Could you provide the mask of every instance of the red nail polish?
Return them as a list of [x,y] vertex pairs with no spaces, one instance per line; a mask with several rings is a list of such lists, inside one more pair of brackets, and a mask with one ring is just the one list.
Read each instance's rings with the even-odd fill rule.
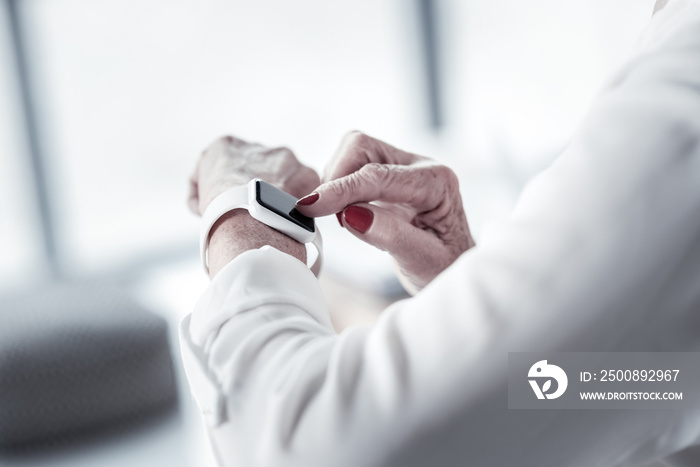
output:
[[295,203],[298,205],[310,205],[316,202],[319,198],[319,194],[314,192],[300,199]]
[[342,211],[338,212],[337,211],[336,215],[338,222],[341,227],[344,227],[342,221]]
[[363,234],[369,229],[373,221],[373,213],[371,210],[357,206],[350,206],[344,210],[344,218],[347,225]]

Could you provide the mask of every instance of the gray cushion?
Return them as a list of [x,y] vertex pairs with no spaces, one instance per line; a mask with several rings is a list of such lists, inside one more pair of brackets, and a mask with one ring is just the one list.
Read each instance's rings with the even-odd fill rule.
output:
[[143,309],[118,287],[94,283],[71,283],[40,287],[28,294],[0,301],[0,448],[56,439],[123,421],[173,405],[176,398],[176,388],[169,348],[167,326],[163,319]]

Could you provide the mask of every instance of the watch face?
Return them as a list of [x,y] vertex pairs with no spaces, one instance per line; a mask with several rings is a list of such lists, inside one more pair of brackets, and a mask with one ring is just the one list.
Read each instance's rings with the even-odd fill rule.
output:
[[314,219],[303,215],[296,210],[295,205],[297,198],[290,195],[263,181],[258,180],[256,183],[256,199],[259,204],[289,221],[301,227],[310,232],[314,232],[315,228]]

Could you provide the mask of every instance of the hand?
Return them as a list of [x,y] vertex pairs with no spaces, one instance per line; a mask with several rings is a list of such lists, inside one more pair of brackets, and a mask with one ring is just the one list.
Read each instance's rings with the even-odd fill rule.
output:
[[190,180],[190,184],[188,204],[193,213],[201,215],[209,204],[216,196],[230,188],[244,185],[254,178],[259,178],[296,197],[300,197],[320,185],[320,179],[314,170],[300,163],[289,149],[282,147],[270,148],[257,144],[249,143],[231,136],[225,136],[216,140],[201,154]]
[[[320,179],[314,170],[301,164],[288,148],[269,148],[256,144],[252,144],[230,136],[217,139],[201,154],[190,180],[188,205],[195,214],[201,215],[209,204],[216,196],[230,188],[247,184],[252,178],[260,178],[297,197],[309,192],[319,185]],[[247,211],[240,209],[229,212],[220,218],[211,230],[209,249],[209,273],[212,278],[227,264],[240,254],[246,251],[268,245],[287,253],[306,264],[306,253],[304,245],[252,218]],[[318,264],[313,273],[318,274]]]
[[316,217],[337,213],[340,223],[358,238],[392,255],[398,268],[400,279],[408,291],[414,293],[425,286],[465,251],[474,245],[462,204],[457,177],[451,169],[428,158],[405,152],[359,132],[351,132],[344,139],[338,151],[326,168],[323,185],[297,203],[297,209],[305,215]]

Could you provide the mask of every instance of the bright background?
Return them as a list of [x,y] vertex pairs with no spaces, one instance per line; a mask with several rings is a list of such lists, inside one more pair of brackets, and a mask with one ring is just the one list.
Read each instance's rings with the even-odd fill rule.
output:
[[[187,177],[200,151],[214,138],[228,133],[265,144],[290,146],[302,161],[321,171],[345,132],[356,128],[402,148],[442,160],[459,172],[468,216],[477,238],[484,224],[507,215],[525,182],[549,163],[564,148],[596,91],[632,51],[636,40],[651,13],[654,0],[469,0],[262,0],[254,1],[92,0],[4,0],[0,16],[0,294],[36,286],[57,270],[60,277],[89,276],[113,277],[129,286],[140,299],[174,323],[190,309],[207,283],[197,264],[197,220],[185,207]],[[388,259],[340,229],[334,221],[321,220],[327,255],[324,287],[338,327],[371,318],[399,293]],[[124,465],[154,465],[205,465],[199,456],[207,451],[184,389],[182,414],[131,438],[63,453],[65,465]],[[55,262],[47,261],[33,180],[19,77],[10,38],[10,4],[16,5],[26,47],[29,80],[25,82],[34,97],[37,133],[46,180],[43,186],[51,207]],[[45,465],[41,457],[16,465]],[[426,43],[433,43],[432,63],[426,53]],[[425,6],[434,8],[431,22]]]

